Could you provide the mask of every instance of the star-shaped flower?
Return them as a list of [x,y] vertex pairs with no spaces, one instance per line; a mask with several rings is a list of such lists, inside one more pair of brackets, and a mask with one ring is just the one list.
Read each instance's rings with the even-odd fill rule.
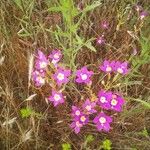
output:
[[81,83],[90,83],[91,81],[90,77],[94,74],[93,71],[88,71],[87,67],[85,66],[83,67],[79,70],[76,71],[76,77],[77,75],[76,82]]
[[88,114],[92,114],[98,112],[93,108],[97,105],[96,104],[95,102],[91,102],[88,98],[83,104],[82,106],[86,113]]
[[59,86],[63,84],[64,83],[68,83],[69,81],[68,77],[71,75],[71,71],[69,70],[67,70],[60,68],[59,67],[53,76],[54,80],[56,81]]
[[98,102],[97,102],[102,108],[107,109],[107,110],[111,108],[110,101],[112,97],[112,92],[108,92],[101,90],[100,92],[99,90],[98,98]]
[[80,109],[81,108],[75,107],[77,106],[72,106],[72,116],[75,117],[79,117],[82,113]]
[[46,56],[42,51],[38,50],[38,53],[37,58],[35,62],[35,68],[39,70],[43,69],[44,71],[46,69],[49,62]]
[[99,131],[103,130],[108,132],[110,129],[110,123],[112,122],[112,118],[111,117],[106,115],[105,113],[101,112],[99,115],[94,118],[93,123],[95,123],[97,127],[98,131]]
[[64,103],[64,98],[61,92],[60,92],[53,90],[52,89],[52,94],[49,98],[48,97],[49,101],[53,102],[54,106],[56,106],[60,104]]
[[62,54],[60,50],[56,49],[54,49],[48,57],[50,58],[52,63],[55,65],[59,62],[62,57]]
[[119,112],[122,110],[122,107],[125,102],[124,99],[120,96],[116,94],[112,94],[112,97],[110,101],[111,109]]
[[115,61],[110,62],[110,61],[105,60],[101,66],[99,67],[100,69],[101,70],[107,73],[110,73],[114,71]]

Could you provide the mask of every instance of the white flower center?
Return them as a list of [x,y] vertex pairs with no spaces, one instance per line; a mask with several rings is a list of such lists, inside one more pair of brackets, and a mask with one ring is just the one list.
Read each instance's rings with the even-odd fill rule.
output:
[[82,74],[81,76],[82,80],[86,80],[87,78],[87,74]]
[[91,110],[91,105],[88,105],[84,108],[86,108],[88,112],[89,111]]
[[106,118],[104,117],[100,117],[99,120],[100,123],[103,124],[106,122]]
[[100,99],[101,104],[102,103],[105,103],[106,101],[106,97],[102,96]]
[[45,84],[45,79],[40,76],[38,78],[37,76],[37,81],[41,84]]
[[103,42],[101,38],[99,38],[98,41],[99,45],[100,44]]
[[117,72],[122,73],[123,73],[123,69],[122,68],[118,68],[117,71]]
[[59,59],[59,54],[57,53],[55,54],[54,55],[54,59]]
[[40,68],[44,68],[48,65],[47,64],[46,62],[40,62]]
[[107,65],[106,70],[108,72],[112,71],[112,69],[109,65],[108,67]]
[[111,101],[111,105],[114,106],[116,106],[118,102],[117,101],[116,99],[112,99]]
[[59,81],[64,80],[64,74],[60,73],[57,75],[58,80],[61,80]]
[[59,101],[61,99],[60,95],[56,94],[54,96],[55,101]]
[[54,65],[59,61],[54,59],[53,58],[52,62]]
[[85,122],[86,119],[85,116],[81,116],[80,120],[83,122]]
[[80,111],[78,110],[74,113],[78,116],[80,115]]

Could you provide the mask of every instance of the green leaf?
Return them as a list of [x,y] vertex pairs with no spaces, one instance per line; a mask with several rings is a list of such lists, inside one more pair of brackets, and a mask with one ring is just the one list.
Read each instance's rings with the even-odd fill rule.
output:
[[62,7],[60,6],[53,6],[55,7],[51,7],[46,11],[58,12],[62,11]]
[[150,109],[150,103],[145,101],[145,100],[138,99],[132,98],[128,98],[134,101],[140,102],[140,103],[149,109]]
[[94,46],[91,45],[93,44],[89,41],[83,45],[87,46],[86,47],[92,51],[96,52],[96,50]]
[[22,2],[21,0],[13,0],[16,5],[23,11]]
[[30,115],[34,113],[34,111],[30,108],[23,108],[20,110],[21,116],[22,118],[26,118],[30,116]]
[[105,150],[111,150],[111,148],[112,142],[108,139],[104,140],[103,143],[102,148]]
[[62,150],[71,150],[71,145],[69,143],[66,143],[62,144]]
[[88,135],[85,139],[86,142],[89,143],[93,142],[94,140],[94,136],[92,135]]
[[139,131],[139,135],[146,136],[144,137],[149,137],[149,135],[147,130],[144,126],[144,128],[140,133]]
[[101,2],[99,1],[95,1],[97,2],[94,2],[90,5],[88,5],[84,8],[82,12],[84,13],[88,11],[90,11],[101,5]]
[[79,45],[83,44],[84,40],[85,39],[83,39],[79,36],[76,34],[76,38],[77,42]]

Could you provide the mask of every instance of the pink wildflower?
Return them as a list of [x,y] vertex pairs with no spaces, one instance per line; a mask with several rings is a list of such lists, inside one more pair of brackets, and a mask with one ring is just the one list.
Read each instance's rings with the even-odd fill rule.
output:
[[68,77],[71,75],[71,71],[70,70],[66,70],[61,68],[58,68],[54,75],[53,76],[53,77],[56,81],[58,85],[60,85],[64,83],[68,83],[69,81]]
[[99,67],[100,69],[101,70],[107,73],[110,73],[114,71],[115,61],[110,62],[106,60],[102,63],[104,64]]
[[38,49],[38,53],[37,58],[35,62],[35,68],[39,70],[44,69],[45,70],[49,62],[47,58],[43,52],[39,50]]
[[95,123],[97,127],[98,131],[99,131],[103,130],[108,132],[110,129],[110,123],[112,122],[112,118],[109,116],[108,116],[102,112],[100,114],[94,118],[93,123]]
[[60,92],[53,90],[52,89],[52,94],[49,98],[48,97],[49,101],[53,102],[54,106],[56,106],[60,104],[64,103],[64,98],[61,92]]
[[91,82],[90,77],[94,74],[93,71],[88,71],[87,67],[85,66],[79,70],[76,71],[76,75],[77,77],[76,82],[81,83],[90,83]]
[[55,49],[55,51],[54,49],[48,57],[52,60],[50,61],[55,65],[59,62],[62,57],[62,54],[60,50]]
[[107,110],[111,108],[110,101],[112,97],[112,92],[108,92],[101,90],[100,92],[99,90],[98,98],[98,102],[97,102],[102,108],[107,109]]
[[87,99],[82,106],[86,113],[89,114],[96,113],[97,111],[93,108],[97,105],[96,104],[95,102],[92,102],[88,99]]

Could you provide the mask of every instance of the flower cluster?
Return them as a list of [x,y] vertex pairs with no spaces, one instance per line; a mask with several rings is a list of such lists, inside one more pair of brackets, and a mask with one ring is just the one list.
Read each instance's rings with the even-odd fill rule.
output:
[[[100,130],[106,131],[106,132],[110,130],[110,124],[112,121],[112,117],[104,113],[104,111],[110,110],[114,111],[119,112],[122,110],[123,105],[125,102],[123,98],[120,94],[111,91],[101,90],[100,90],[98,94],[97,99],[93,101],[94,100],[86,99],[85,101],[82,105],[81,107],[73,106],[72,107],[72,112],[71,114],[72,118],[72,122],[70,126],[75,132],[75,133],[79,133],[81,128],[87,124],[89,124],[88,123],[91,117],[93,122],[96,126],[99,132]],[[35,62],[34,72],[33,70],[32,74],[32,78],[35,83],[36,86],[43,86],[47,81],[47,83],[51,82],[50,87],[51,85],[51,94],[48,98],[49,101],[53,103],[54,107],[55,107],[65,102],[65,98],[63,94],[64,87],[62,87],[63,85],[68,83],[71,75],[71,70],[65,68],[60,66],[59,63],[62,57],[62,54],[60,50],[58,50],[54,49],[47,57],[42,51],[38,50]],[[129,69],[128,68],[128,62],[110,61],[105,60],[101,66],[100,65],[99,69],[107,73],[111,73],[113,72],[118,73],[123,75],[128,73]],[[75,82],[79,84],[91,84],[92,82],[92,77],[94,74],[94,72],[90,70],[85,66],[83,66],[83,67],[75,71]],[[96,113],[98,114],[93,119],[93,115]],[[53,64],[54,67],[50,67],[52,66],[49,64]],[[53,69],[51,70],[49,72],[49,69]],[[101,110],[100,112],[97,110]]]
[[46,69],[48,65],[48,61],[49,62],[46,56],[42,51],[38,50],[38,51],[35,62],[35,69],[32,73],[32,78],[35,83],[36,86],[41,86],[45,84],[45,77]]
[[124,75],[128,73],[129,69],[128,68],[128,63],[127,62],[113,61],[107,61],[106,59],[100,67],[99,66],[100,70],[101,70],[105,72],[106,73],[113,73],[111,72],[122,74]]
[[[69,81],[68,77],[70,76],[71,72],[70,70],[66,70],[62,68],[58,67],[58,63],[61,59],[62,58],[62,54],[61,51],[56,49],[57,50],[52,50],[52,52],[47,57],[42,51],[38,50],[36,57],[34,71],[32,73],[32,79],[37,87],[43,86],[46,82],[46,77],[48,65],[51,63],[57,68],[54,69],[56,69],[55,73],[52,76],[55,81],[56,81],[57,85],[62,85],[60,84],[67,83]],[[62,92],[56,90],[52,90],[52,92],[51,96],[48,97],[49,101],[51,101],[54,105],[55,106],[60,105],[58,104],[64,103],[64,97],[62,93]]]
[[[75,132],[75,133],[79,133],[81,128],[82,127],[88,123],[89,119],[91,114],[99,112],[94,108],[100,106],[101,110],[105,109],[106,110],[113,110],[117,112],[120,112],[122,109],[122,107],[125,102],[123,98],[119,95],[116,93],[110,92],[112,91],[108,91],[100,90],[98,94],[98,100],[94,102],[92,102],[88,99],[86,100],[82,106],[82,109],[78,107],[74,106],[72,106],[72,113],[73,121],[71,124],[71,128],[73,128]],[[106,132],[110,130],[110,124],[112,121],[112,117],[111,117],[107,115],[102,111],[93,119],[93,123],[95,123],[98,130],[99,131],[104,130],[102,131],[106,131]]]
[[97,102],[99,106],[100,104],[101,108],[103,108],[107,110],[109,109],[114,110],[120,112],[122,109],[122,107],[124,103],[124,99],[120,96],[117,94],[110,91],[105,91],[101,90],[100,92],[99,90],[98,98],[98,102]]
[[42,86],[44,85],[46,81],[45,79],[47,66],[48,66],[50,62],[54,64],[56,67],[57,65],[57,64],[60,60],[62,56],[61,51],[59,50],[54,50],[50,53],[48,57],[40,50],[39,49],[36,56],[35,65],[35,69],[32,73],[32,78],[35,83],[35,84],[37,87]]
[[70,126],[74,129],[75,133],[79,133],[81,128],[82,127],[88,123],[89,119],[89,115],[98,112],[94,109],[96,105],[96,103],[95,102],[91,102],[88,98],[82,106],[82,109],[79,108],[75,106],[72,106],[72,112],[71,114],[73,118],[73,121]]

